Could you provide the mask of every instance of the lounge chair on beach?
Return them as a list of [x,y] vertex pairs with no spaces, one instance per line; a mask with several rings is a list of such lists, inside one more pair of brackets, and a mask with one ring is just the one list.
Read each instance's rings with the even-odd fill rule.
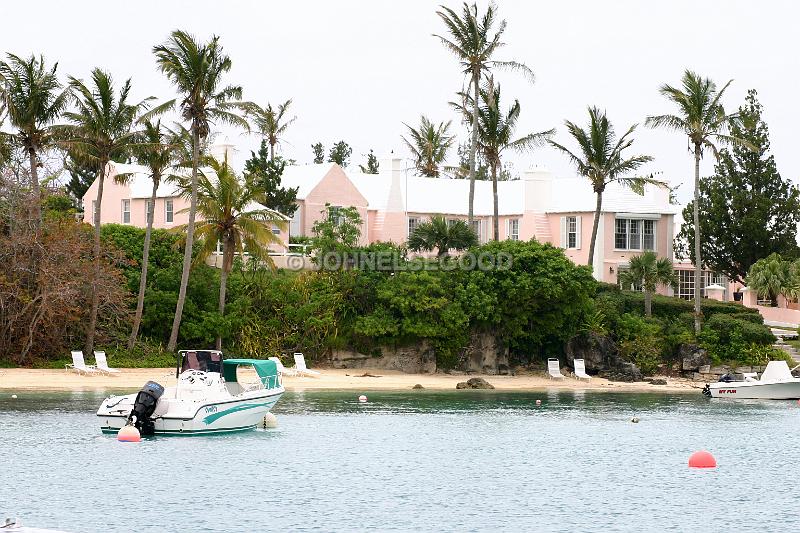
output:
[[68,370],[72,370],[81,374],[97,374],[98,370],[93,366],[85,364],[84,359],[83,353],[80,351],[72,351],[71,354],[73,362],[72,364],[66,364],[65,367]]
[[586,373],[585,367],[585,363],[584,359],[574,359],[574,373],[577,379],[592,379],[592,377]]
[[303,354],[299,352],[294,352],[294,358],[295,364],[294,368],[298,375],[305,375],[315,377],[319,376],[320,372],[312,370],[307,368]]
[[278,372],[282,375],[287,375],[294,376],[298,375],[294,368],[285,368],[279,357],[269,357],[268,359],[276,363],[277,368]]
[[556,358],[548,358],[548,374],[551,379],[563,379],[564,377],[560,371],[560,361]]
[[111,368],[108,365],[106,353],[103,351],[96,351],[94,352],[96,363],[96,369],[101,372],[106,374],[113,375],[121,373],[121,371],[117,369]]

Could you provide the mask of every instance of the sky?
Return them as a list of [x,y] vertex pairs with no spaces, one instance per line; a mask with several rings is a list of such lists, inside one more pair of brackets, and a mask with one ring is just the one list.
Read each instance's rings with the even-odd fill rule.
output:
[[[296,122],[288,130],[281,154],[302,164],[312,161],[311,144],[320,141],[328,148],[341,139],[353,146],[352,164],[363,163],[370,148],[381,158],[392,152],[408,158],[402,139],[406,123],[416,126],[422,113],[435,122],[451,120],[461,141],[467,134],[449,103],[465,82],[456,59],[431,35],[445,30],[435,11],[439,3],[419,0],[253,1],[139,1],[134,2],[34,0],[2,4],[0,51],[26,55],[34,52],[59,63],[59,73],[86,78],[93,66],[108,70],[119,80],[132,77],[134,95],[172,99],[175,90],[156,69],[152,46],[164,41],[173,29],[183,29],[205,39],[216,33],[234,63],[226,81],[244,87],[244,98],[263,106],[291,99]],[[798,114],[797,22],[800,6],[792,1],[676,0],[661,2],[634,0],[561,0],[557,2],[499,0],[497,5],[508,26],[498,58],[525,62],[537,75],[534,83],[512,72],[496,73],[506,100],[517,98],[522,106],[518,134],[557,128],[555,140],[572,147],[563,125],[565,119],[585,124],[589,104],[604,108],[619,133],[639,122],[630,154],[647,154],[656,158],[646,169],[676,184],[679,201],[691,197],[693,165],[685,137],[677,133],[647,129],[642,125],[646,116],[674,112],[657,90],[662,83],[676,84],[687,67],[722,84],[734,80],[723,101],[730,112],[741,106],[748,89],[757,88],[771,136],[773,153],[782,176],[800,183],[800,155],[794,144]],[[517,173],[534,166],[545,167],[559,176],[575,175],[566,157],[548,147],[507,156]],[[219,129],[237,145],[239,164],[258,146],[259,137],[228,128]],[[710,153],[701,165],[704,175],[714,171]],[[447,2],[448,6],[458,10],[461,3]],[[451,162],[458,160],[452,149]]]

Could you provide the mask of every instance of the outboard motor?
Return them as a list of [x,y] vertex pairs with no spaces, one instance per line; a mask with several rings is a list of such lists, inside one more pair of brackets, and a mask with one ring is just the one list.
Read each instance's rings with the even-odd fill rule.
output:
[[155,411],[158,400],[164,394],[164,387],[158,383],[153,381],[148,381],[138,393],[133,406],[129,415],[127,423],[135,426],[142,436],[154,435],[154,423],[151,417]]

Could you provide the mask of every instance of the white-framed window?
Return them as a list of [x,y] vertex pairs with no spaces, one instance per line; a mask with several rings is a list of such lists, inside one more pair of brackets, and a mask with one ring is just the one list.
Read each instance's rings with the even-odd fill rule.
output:
[[407,229],[408,233],[407,235],[410,237],[419,225],[421,220],[417,217],[408,217],[408,225]]
[[174,220],[174,203],[173,199],[165,199],[165,223],[172,223]]
[[519,219],[509,219],[507,222],[508,227],[507,230],[508,239],[510,240],[519,241]]
[[483,235],[482,232],[482,220],[473,220],[472,225],[472,229],[478,238],[479,243],[483,243],[484,241]]
[[121,219],[123,224],[130,224],[131,218],[131,199],[122,199],[122,215]]
[[581,249],[581,217],[576,215],[566,216],[560,218],[561,240],[561,247],[565,249]]
[[153,209],[154,205],[151,199],[146,199],[145,202],[145,207],[144,211],[145,217],[145,222],[148,222],[150,219],[150,215],[153,214]]
[[[691,300],[694,298],[695,281],[695,273],[694,269],[684,270],[677,270],[678,278],[678,289],[677,296],[684,299]],[[726,288],[728,281],[725,275],[716,273],[709,271],[703,271],[701,278],[701,291],[709,285],[716,284]]]
[[649,219],[637,219],[617,218],[615,221],[615,227],[614,248],[620,250],[655,250],[655,227],[656,221]]
[[273,224],[272,227],[272,233],[275,235],[280,235],[281,231],[280,227],[277,224]]
[[342,218],[340,214],[341,206],[330,205],[329,208],[329,219],[333,222],[334,226],[339,226],[342,222]]

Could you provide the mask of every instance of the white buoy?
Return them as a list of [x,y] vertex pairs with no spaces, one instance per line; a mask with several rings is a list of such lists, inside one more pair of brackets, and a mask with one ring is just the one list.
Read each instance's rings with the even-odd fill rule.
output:
[[11,397],[13,399],[17,399],[17,395],[16,394],[12,394]]
[[268,412],[264,417],[263,422],[263,426],[266,430],[266,428],[276,428],[278,424],[277,418],[273,413]]
[[541,400],[539,399],[538,398],[535,402],[536,405],[539,406],[542,404]]
[[366,403],[368,400],[366,395],[360,395],[358,399],[360,403]]

